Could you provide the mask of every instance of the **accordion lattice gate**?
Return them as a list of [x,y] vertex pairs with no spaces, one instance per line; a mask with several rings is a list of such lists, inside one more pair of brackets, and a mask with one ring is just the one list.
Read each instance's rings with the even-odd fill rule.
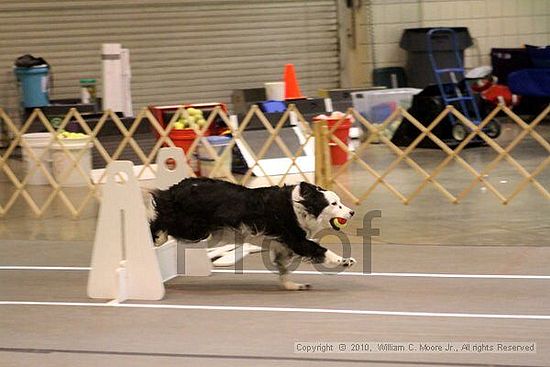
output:
[[[253,106],[238,124],[219,107],[213,108],[202,128],[194,130],[196,137],[186,153],[188,159],[193,157],[200,145],[213,160],[212,176],[222,173],[226,180],[243,185],[250,185],[256,169],[265,175],[265,184],[278,185],[297,180],[313,181],[312,177],[299,166],[298,159],[313,141],[315,148],[315,182],[341,192],[357,204],[367,199],[377,187],[381,186],[404,204],[410,204],[428,186],[434,187],[448,202],[458,203],[470,194],[477,184],[484,185],[498,201],[506,205],[531,184],[544,200],[550,200],[548,183],[541,182],[537,179],[550,163],[550,142],[535,129],[550,114],[550,105],[528,124],[507,107],[498,106],[477,126],[452,106],[448,106],[431,123],[424,125],[404,109],[398,108],[381,124],[373,124],[352,107],[347,112],[369,133],[369,137],[353,150],[334,134],[341,121],[330,128],[323,122],[310,124],[292,104],[277,122],[270,122],[257,105]],[[2,185],[10,185],[12,193],[0,203],[0,217],[8,215],[18,200],[22,200],[36,216],[41,216],[48,212],[56,198],[60,199],[63,208],[73,217],[79,217],[85,208],[95,201],[101,202],[100,187],[105,181],[105,172],[93,182],[79,164],[85,154],[85,148],[78,151],[67,149],[60,141],[58,133],[65,129],[69,123],[77,124],[81,131],[87,134],[93,147],[106,166],[121,157],[125,149],[131,149],[142,163],[135,174],[138,179],[151,172],[157,172],[154,163],[160,148],[164,146],[176,147],[170,136],[179,117],[188,117],[187,110],[181,106],[164,127],[147,108],[142,109],[128,128],[113,111],[105,111],[92,129],[76,109],[70,109],[57,128],[53,126],[41,110],[37,109],[18,127],[4,110],[0,108],[0,117],[11,140],[0,157],[0,172],[8,180]],[[58,146],[71,164],[71,168],[62,174],[62,179],[75,171],[85,180],[86,193],[78,205],[74,203],[67,191],[45,166],[41,154],[36,154],[22,138],[33,124],[40,124],[52,136],[46,147]],[[47,180],[49,193],[41,205],[34,199],[28,181],[33,171],[18,177],[14,168],[14,155],[19,145]],[[407,148],[399,148],[380,132],[398,117],[404,118],[402,123],[411,123],[421,132]],[[507,146],[502,146],[482,130],[497,114],[504,115],[519,127],[520,131]],[[530,172],[510,154],[526,137],[530,137],[545,150],[545,158]],[[448,115],[452,115],[470,131],[465,139],[455,147],[450,147],[432,131],[443,122]],[[505,195],[486,178],[502,162],[506,162],[521,176],[521,180],[510,194]],[[403,161],[421,177],[421,183],[408,195],[403,194],[396,185],[391,183],[388,177]],[[424,138],[433,142],[446,156],[435,168],[429,170],[413,159],[412,154]],[[496,157],[482,168],[478,170],[462,156],[464,149],[474,138],[479,140],[496,153]],[[453,160],[471,175],[471,180],[459,193],[453,194],[441,181],[440,176]],[[360,156],[376,142],[388,148],[395,158],[385,169],[375,169]],[[225,156],[231,154],[236,145],[246,148],[250,155],[252,164],[245,171],[238,175],[228,171],[223,162]],[[288,166],[283,174],[271,177],[267,174],[262,162],[272,145],[276,146],[288,161]],[[231,135],[230,143],[220,152],[216,150],[205,137],[215,121],[224,123]],[[345,182],[344,176],[352,164],[375,180],[357,193]],[[265,130],[266,139],[257,151],[253,150],[246,138],[245,131],[253,120],[258,121]],[[109,120],[120,133],[121,140],[112,153],[108,152],[101,142],[99,137]],[[300,130],[303,137],[295,151],[291,150],[280,134],[282,129],[290,124]],[[151,132],[158,138],[147,153],[134,136],[142,124],[148,124]],[[350,155],[348,161],[340,166],[331,166],[329,144],[335,144]]]
[[[372,124],[355,109],[350,108],[347,113],[355,118],[369,133],[369,137],[355,149],[351,150],[348,145],[337,137],[335,132],[344,119],[336,123],[329,129],[325,125],[316,129],[318,138],[325,141],[318,142],[319,146],[326,147],[329,141],[348,153],[349,157],[346,163],[333,170],[326,163],[323,169],[317,170],[319,182],[327,187],[338,189],[357,204],[367,199],[379,185],[395,196],[404,204],[409,204],[430,184],[452,203],[458,203],[468,195],[476,185],[481,184],[485,187],[503,204],[507,204],[530,184],[540,193],[543,199],[549,200],[548,183],[544,185],[536,179],[546,168],[550,162],[550,142],[534,129],[550,114],[550,105],[528,124],[507,107],[499,105],[477,126],[452,106],[448,106],[429,124],[425,126],[400,106],[381,124]],[[531,173],[510,154],[526,136],[530,136],[545,150],[545,157]],[[486,134],[483,130],[499,113],[503,113],[520,128],[520,132],[505,148]],[[500,192],[487,178],[488,174],[494,171],[498,164],[504,160],[522,176],[521,180],[508,196]],[[387,176],[402,162],[406,162],[423,180],[407,197],[387,180]],[[404,149],[397,146],[382,133],[389,124],[401,116],[405,123],[412,123],[421,133]],[[467,186],[455,196],[437,179],[441,173],[454,159],[465,171],[471,174],[471,180]],[[453,149],[432,132],[443,120],[449,116],[453,115],[470,133]],[[477,170],[463,158],[460,154],[474,138],[478,139],[490,149],[494,150],[497,156],[481,170]],[[417,149],[418,145],[425,138],[430,139],[446,156],[431,172],[424,168],[411,157],[411,153]],[[375,169],[361,158],[361,154],[376,141],[384,144],[395,155],[395,159],[381,172]],[[359,193],[354,193],[342,182],[342,178],[352,163],[357,163],[366,173],[374,178],[374,182]],[[320,162],[327,161],[321,158]]]

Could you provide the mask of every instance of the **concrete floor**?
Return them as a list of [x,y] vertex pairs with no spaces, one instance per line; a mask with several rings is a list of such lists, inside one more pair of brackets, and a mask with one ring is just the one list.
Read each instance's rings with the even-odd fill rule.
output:
[[[550,239],[550,204],[531,186],[508,205],[501,205],[492,194],[477,188],[459,205],[450,204],[439,192],[428,189],[406,207],[383,188],[376,189],[366,202],[356,208],[358,213],[345,231],[350,236],[352,255],[360,261],[349,275],[320,275],[311,273],[312,265],[302,264],[293,279],[313,284],[313,290],[306,292],[287,292],[278,289],[276,276],[267,272],[238,274],[216,272],[209,278],[177,278],[166,283],[166,298],[157,302],[126,302],[120,305],[105,303],[109,300],[90,300],[86,294],[87,273],[95,230],[96,207],[90,207],[80,220],[69,219],[59,208],[44,218],[36,219],[21,205],[0,221],[0,366],[151,366],[331,366],[354,365],[385,366],[550,366]],[[419,353],[299,354],[293,352],[294,342],[494,342],[503,341],[536,342],[538,353],[432,354]],[[530,171],[549,154],[530,138],[511,154]],[[504,161],[488,178],[498,189],[509,193],[521,177]],[[381,209],[382,217],[373,221],[373,227],[380,228],[380,235],[372,238],[372,247],[365,247],[356,230],[363,226],[361,218],[372,209]],[[443,173],[440,181],[453,192],[459,192],[472,178],[456,163]],[[404,192],[411,192],[421,179],[405,165],[401,165],[388,178]],[[355,166],[342,176],[342,181],[355,192],[363,191],[370,178]],[[467,149],[463,156],[478,168],[496,155],[487,147]],[[383,147],[376,146],[364,153],[368,162],[380,168],[393,159]],[[425,167],[438,165],[443,156],[432,150],[420,150],[412,156]],[[260,255],[250,255],[241,265],[246,270],[265,270]],[[499,141],[504,144],[518,132],[514,126],[507,124]],[[335,237],[329,236],[322,241],[336,252],[343,252]],[[537,177],[546,190],[550,189],[550,169]],[[550,130],[546,124],[537,130],[549,140]],[[4,199],[6,183],[1,183]],[[47,267],[41,270],[30,270],[37,266]]]

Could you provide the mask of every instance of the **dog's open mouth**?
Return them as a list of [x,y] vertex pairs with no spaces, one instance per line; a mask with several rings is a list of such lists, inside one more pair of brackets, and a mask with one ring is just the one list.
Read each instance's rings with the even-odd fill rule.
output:
[[345,227],[347,224],[347,219],[340,217],[334,217],[329,221],[333,229],[338,230]]

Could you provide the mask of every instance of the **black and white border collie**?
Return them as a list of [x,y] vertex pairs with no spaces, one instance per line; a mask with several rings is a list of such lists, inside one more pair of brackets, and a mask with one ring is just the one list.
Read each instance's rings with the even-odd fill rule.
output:
[[356,261],[352,258],[344,258],[321,246],[314,240],[317,233],[324,229],[331,228],[339,230],[336,220],[342,225],[354,215],[354,211],[342,204],[340,199],[335,193],[305,182],[296,185],[280,187],[274,186],[251,189],[225,181],[205,178],[187,178],[165,190],[152,190],[149,211],[151,232],[157,244],[164,242],[168,235],[178,240],[195,242],[206,239],[211,235],[215,235],[226,229],[237,231],[244,235],[265,236],[270,239],[273,260],[279,272],[282,288],[290,290],[298,290],[309,289],[309,285],[295,283],[289,280],[287,266],[295,255],[314,263],[322,263],[328,266],[352,266]]

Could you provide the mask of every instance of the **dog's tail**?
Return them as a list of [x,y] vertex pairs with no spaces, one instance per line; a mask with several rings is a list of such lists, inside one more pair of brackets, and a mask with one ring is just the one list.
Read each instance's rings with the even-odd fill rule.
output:
[[157,194],[158,190],[157,189],[143,188],[141,190],[144,203],[146,211],[146,215],[149,223],[151,223],[155,218],[156,220],[156,209],[155,198]]
[[157,217],[158,215],[156,205],[156,199],[160,190],[154,189],[142,188],[142,194],[144,202],[147,219],[150,226],[151,233],[155,246],[160,246],[168,240],[168,235],[166,231],[160,229],[158,224]]

